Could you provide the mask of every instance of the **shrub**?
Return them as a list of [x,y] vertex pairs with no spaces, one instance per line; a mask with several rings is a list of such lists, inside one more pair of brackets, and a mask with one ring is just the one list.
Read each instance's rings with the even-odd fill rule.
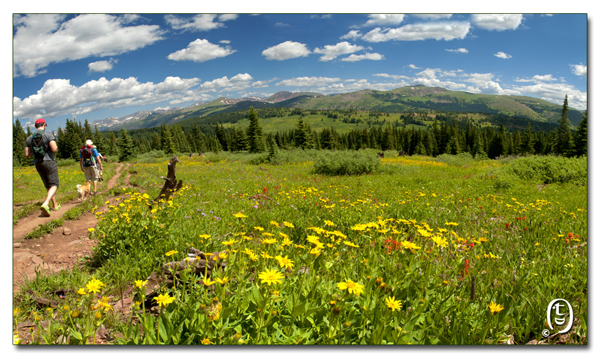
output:
[[136,161],[143,163],[155,163],[161,160],[158,159],[164,159],[167,155],[161,150],[153,150],[151,151],[143,154],[139,154],[136,159]]
[[213,163],[221,162],[226,160],[226,156],[224,154],[220,153],[209,153],[205,155],[206,161]]
[[516,175],[520,179],[531,181],[539,181],[547,184],[554,183],[562,183],[587,184],[587,157],[573,158],[569,158],[557,156],[531,156],[529,157],[515,159],[508,164],[502,169],[508,173]]
[[320,155],[316,158],[313,170],[313,173],[324,175],[356,175],[374,173],[381,171],[381,161],[374,152],[368,151],[341,151],[339,152],[332,152]]

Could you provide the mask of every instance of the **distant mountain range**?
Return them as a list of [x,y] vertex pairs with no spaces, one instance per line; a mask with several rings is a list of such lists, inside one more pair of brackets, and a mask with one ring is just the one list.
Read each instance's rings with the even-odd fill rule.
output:
[[[497,114],[520,117],[533,121],[556,123],[560,118],[563,106],[533,97],[477,94],[449,90],[439,87],[429,87],[417,85],[387,91],[365,90],[350,93],[330,95],[308,92],[292,92],[282,91],[265,98],[251,97],[236,99],[223,97],[209,102],[199,102],[184,108],[174,108],[166,110],[142,111],[119,118],[110,118],[92,121],[92,126],[97,125],[100,131],[110,130],[146,128],[158,126],[163,123],[171,124],[184,120],[221,113],[249,109],[252,105],[255,109],[269,107],[281,107],[311,110],[347,110],[351,109],[377,111],[393,113],[402,112],[432,111],[441,112],[459,112]],[[581,111],[569,108],[569,119],[574,126],[578,125],[583,115]]]

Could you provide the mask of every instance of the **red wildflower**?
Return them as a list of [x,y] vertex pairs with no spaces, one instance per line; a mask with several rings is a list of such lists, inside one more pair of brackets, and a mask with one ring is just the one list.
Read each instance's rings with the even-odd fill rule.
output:
[[465,261],[465,265],[463,269],[465,271],[465,275],[468,275],[469,264],[469,260],[467,258]]
[[569,232],[567,235],[569,239],[572,239],[574,237],[573,233]]
[[506,230],[508,230],[510,225],[511,224],[507,223],[504,225],[506,226]]
[[263,193],[267,193],[267,189],[265,186],[263,189]]

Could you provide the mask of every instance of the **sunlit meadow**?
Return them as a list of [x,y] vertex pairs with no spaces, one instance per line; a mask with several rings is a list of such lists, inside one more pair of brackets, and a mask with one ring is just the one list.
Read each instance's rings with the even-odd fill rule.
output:
[[[542,339],[547,305],[552,299],[563,298],[572,303],[574,323],[569,342],[587,344],[587,174],[579,174],[579,178],[555,183],[521,179],[507,170],[510,161],[458,161],[421,157],[383,157],[379,173],[350,176],[325,176],[314,173],[315,152],[278,165],[249,165],[252,154],[212,154],[206,157],[180,157],[176,169],[177,179],[183,180],[183,187],[167,201],[148,207],[161,189],[169,158],[152,163],[137,163],[130,168],[132,188],[122,189],[118,205],[96,214],[100,222],[89,234],[100,241],[88,263],[88,271],[74,270],[70,275],[43,276],[28,285],[32,289],[49,289],[51,284],[74,290],[61,308],[32,313],[25,302],[16,304],[14,323],[28,319],[49,320],[51,327],[35,331],[32,343],[57,343],[69,337],[69,343],[89,343],[101,323],[114,335],[114,344],[499,344],[509,342],[520,344]],[[183,270],[172,288],[160,284],[152,313],[145,305],[146,278],[167,263],[186,259],[192,247],[213,256],[215,265],[209,277]],[[127,287],[136,295],[130,312],[123,316],[108,303],[118,301]]]

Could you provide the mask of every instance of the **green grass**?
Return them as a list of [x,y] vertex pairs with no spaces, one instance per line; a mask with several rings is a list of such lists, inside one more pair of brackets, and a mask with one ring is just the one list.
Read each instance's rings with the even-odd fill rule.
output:
[[[169,159],[136,164],[131,180],[146,192],[128,190],[120,195],[121,203],[100,216],[94,236],[101,240],[92,257],[88,274],[30,283],[29,288],[44,293],[52,282],[77,291],[94,276],[108,286],[99,293],[119,299],[120,289],[159,270],[165,262],[182,260],[190,247],[213,253],[226,251],[226,267],[214,271],[206,281],[229,279],[224,285],[216,283],[207,288],[195,275],[185,271],[179,285],[169,291],[165,286],[159,292],[173,298],[156,319],[133,307],[141,330],[128,320],[116,320],[110,310],[100,318],[125,337],[116,342],[130,344],[197,344],[203,341],[218,344],[465,344],[499,343],[512,336],[519,345],[542,337],[546,307],[553,298],[566,298],[575,310],[576,325],[570,333],[570,343],[587,343],[587,186],[573,183],[553,183],[541,188],[536,183],[505,173],[506,165],[495,161],[445,161],[419,156],[381,159],[382,171],[372,175],[326,176],[314,174],[313,151],[280,151],[285,161],[280,165],[248,165],[257,155],[220,153],[218,162],[201,158],[180,158],[176,174],[183,182],[183,188],[171,197],[171,201],[148,208],[148,202],[158,195]],[[96,313],[82,309],[93,294],[73,297],[67,302],[85,312],[79,322]],[[259,280],[268,270],[280,275],[281,281],[269,284]],[[291,271],[283,268],[275,256],[293,261]],[[339,284],[353,284],[358,284],[359,293],[350,293]],[[401,309],[393,311],[387,305],[391,299],[401,301]],[[492,315],[489,305],[493,302],[505,308]],[[31,313],[25,310],[16,320],[31,318]]]

